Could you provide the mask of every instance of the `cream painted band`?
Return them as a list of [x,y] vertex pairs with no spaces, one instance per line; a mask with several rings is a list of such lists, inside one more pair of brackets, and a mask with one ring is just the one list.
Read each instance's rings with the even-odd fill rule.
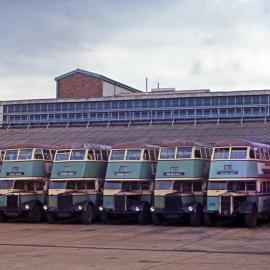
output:
[[102,178],[51,178],[50,181],[84,181],[95,180],[93,181],[98,180],[105,180]]
[[[164,196],[168,194],[175,193],[178,191],[174,190],[154,190],[154,195],[157,196]],[[191,192],[189,193],[179,192],[178,193],[182,195],[180,196],[186,196],[195,195],[195,196],[207,194],[203,192]]]
[[122,191],[118,189],[116,189],[112,190],[114,189],[107,190],[109,189],[104,189],[103,194],[104,195],[106,196],[111,195],[115,195],[119,193],[122,193],[128,195],[144,195],[153,194],[153,191],[132,191],[122,192]]
[[155,181],[192,181],[190,180],[194,181],[192,180],[197,181],[205,181],[208,179],[206,178],[180,178],[174,177],[176,178],[156,178]]
[[64,194],[62,193],[66,193],[74,195],[91,195],[102,194],[102,192],[98,191],[89,190],[84,192],[74,192],[70,191],[70,192],[65,189],[49,189],[48,191],[48,195],[58,195],[59,193]]
[[243,177],[239,178],[210,178],[209,181],[213,181],[217,182],[222,181],[255,181],[266,180],[270,180],[270,177],[266,178],[267,177],[251,178],[246,177]]
[[135,181],[144,181],[142,182],[148,181],[152,182],[155,180],[153,179],[143,179],[141,178],[137,179],[129,178],[121,179],[117,178],[117,179],[106,178],[105,181],[115,181],[120,182]]
[[17,178],[13,177],[15,178],[11,177],[2,177],[1,179],[0,177],[0,181],[6,180],[5,181],[9,180],[13,180],[14,182],[14,180],[18,181],[23,180],[38,180],[49,181],[49,178],[41,177],[19,177]]
[[208,190],[207,192],[207,196],[219,196],[225,193],[228,193],[238,195],[236,196],[243,195],[243,196],[250,195],[248,196],[253,195],[262,195],[262,193],[255,192],[253,191],[233,192],[229,192],[226,190]]

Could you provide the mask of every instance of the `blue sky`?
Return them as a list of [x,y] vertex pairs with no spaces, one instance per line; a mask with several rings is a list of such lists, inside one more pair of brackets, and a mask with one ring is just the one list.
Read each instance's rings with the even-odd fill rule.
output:
[[0,0],[0,100],[35,98],[48,98],[55,97],[55,86],[54,77],[77,68],[84,69],[102,74],[142,90],[145,88],[145,77],[148,77],[150,88],[154,88],[159,81],[161,87],[174,87],[178,89],[192,89],[205,88],[213,90],[270,89],[270,1],[264,0],[152,0],[145,1],[135,0],[93,1],[89,0]]

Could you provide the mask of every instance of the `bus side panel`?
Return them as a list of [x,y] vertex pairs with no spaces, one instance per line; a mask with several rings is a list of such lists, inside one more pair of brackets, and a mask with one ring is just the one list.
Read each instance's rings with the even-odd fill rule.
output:
[[208,177],[209,169],[210,162],[205,160],[159,160],[157,164],[157,169],[156,178],[160,179],[162,178],[166,179],[167,178],[172,178],[172,177],[176,179],[187,178],[201,178]]

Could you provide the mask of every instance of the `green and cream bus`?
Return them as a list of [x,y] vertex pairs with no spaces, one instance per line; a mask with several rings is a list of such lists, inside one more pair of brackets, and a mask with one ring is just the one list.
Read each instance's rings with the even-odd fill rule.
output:
[[210,163],[211,149],[207,146],[193,141],[183,140],[178,140],[174,141],[169,141],[161,144],[157,165],[157,170],[155,180],[154,201],[151,210],[153,223],[157,225],[168,219],[188,219],[192,226],[197,226],[201,224],[203,212],[203,208],[206,196],[206,190]]
[[215,144],[211,160],[210,171],[207,195],[207,204],[206,204],[204,217],[206,225],[214,225],[220,219],[230,219],[249,227],[254,227],[257,223],[258,219],[265,219],[270,217],[270,147],[269,145],[238,139],[219,141]]
[[97,216],[98,212],[98,208],[102,203],[102,193],[106,171],[110,146],[86,143],[76,143],[74,144],[67,144],[58,147],[53,164],[52,173],[49,187],[47,203],[43,207],[47,214],[47,219],[51,224],[61,219],[65,219],[73,217],[80,219],[82,223],[87,224],[91,223]]
[[133,143],[122,143],[114,145],[113,146],[111,151],[107,169],[103,197],[103,204],[100,208],[102,220],[105,224],[113,220],[118,220],[122,218],[136,218],[141,225],[151,221],[150,210],[150,206],[152,202],[153,196],[154,179],[155,175],[156,165],[158,150],[157,146],[141,143],[131,142]]
[[49,178],[50,180],[52,162],[54,154],[54,150],[50,147],[41,145],[31,144],[19,144],[17,145],[11,145],[3,146],[5,147],[2,165],[2,169],[0,175],[0,219],[3,220],[9,217],[27,217],[30,222],[38,222],[42,220],[45,215],[42,206],[46,200]]

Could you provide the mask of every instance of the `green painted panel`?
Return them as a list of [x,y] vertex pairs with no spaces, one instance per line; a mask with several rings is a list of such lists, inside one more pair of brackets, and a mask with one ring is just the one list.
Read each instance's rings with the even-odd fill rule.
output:
[[43,161],[44,160],[32,160],[30,161],[21,161],[7,162],[3,162],[0,177],[7,178],[32,177],[44,177],[49,176],[50,169],[51,163]]
[[45,195],[38,194],[34,194],[32,195],[20,195],[20,203],[22,204],[33,200],[37,200],[41,202],[43,204],[45,200]]
[[219,209],[219,197],[217,196],[208,196],[207,199],[207,210],[212,211],[218,211]]
[[106,175],[106,179],[153,179],[155,174],[156,163],[152,162],[109,162],[108,165]]
[[48,198],[48,206],[51,207],[57,207],[57,196],[55,195],[49,195]]
[[103,207],[108,209],[112,209],[113,207],[113,196],[107,195],[105,196],[103,196]]
[[190,196],[182,196],[181,198],[183,206],[184,204],[195,203],[200,203],[202,206],[204,202],[204,196],[202,195],[192,195]]
[[211,162],[209,179],[214,178],[242,178],[246,177],[250,178],[261,177],[265,177],[264,174],[263,168],[264,164],[264,162],[260,162],[249,160],[242,161],[232,160],[217,160]]
[[68,161],[66,162],[54,162],[53,165],[52,174],[51,178],[56,179],[64,179],[62,178],[68,179],[73,178],[71,179],[78,178],[105,178],[107,164],[106,162],[90,161],[92,162],[86,161],[78,161],[76,162],[72,161]]
[[141,195],[141,201],[148,202],[150,204],[152,201],[152,195],[150,194],[145,194]]
[[211,161],[201,160],[159,160],[157,164],[157,169],[156,178],[160,179],[161,178],[165,178],[163,179],[170,178],[180,179],[183,178],[203,178],[208,177],[210,162]]
[[7,200],[6,199],[6,195],[0,195],[0,206],[6,206]]
[[154,199],[154,207],[157,208],[164,208],[165,206],[165,196],[155,196]]

